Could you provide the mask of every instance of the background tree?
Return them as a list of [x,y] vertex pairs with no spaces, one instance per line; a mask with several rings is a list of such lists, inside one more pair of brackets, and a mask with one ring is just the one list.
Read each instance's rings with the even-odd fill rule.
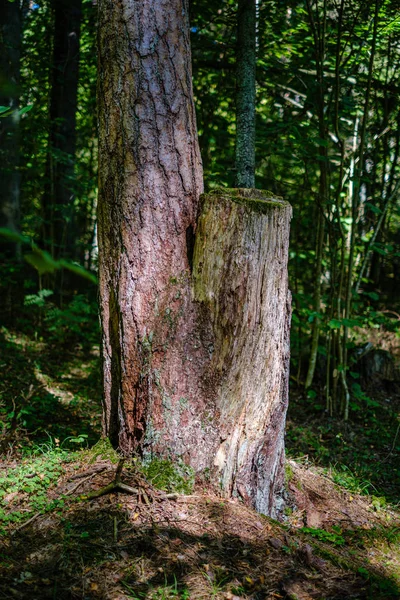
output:
[[[0,46],[2,50],[0,54],[0,180],[1,197],[0,204],[0,227],[5,227],[16,233],[20,228],[20,184],[19,161],[19,123],[20,117],[19,110],[20,80],[21,28],[21,10],[18,2],[11,3],[7,0],[2,0],[0,4]],[[10,244],[7,249],[12,255],[19,252],[19,244]],[[2,250],[6,250],[3,244]]]
[[43,241],[56,259],[62,256],[74,257],[74,237],[80,237],[76,227],[74,206],[75,192],[76,117],[78,97],[80,31],[82,14],[82,0],[58,0],[52,3],[54,14],[54,35],[50,103],[50,123],[46,189],[43,200]]
[[236,171],[236,187],[255,188],[255,111],[256,87],[256,0],[239,0],[237,11],[237,48],[236,71],[236,159],[235,163]]

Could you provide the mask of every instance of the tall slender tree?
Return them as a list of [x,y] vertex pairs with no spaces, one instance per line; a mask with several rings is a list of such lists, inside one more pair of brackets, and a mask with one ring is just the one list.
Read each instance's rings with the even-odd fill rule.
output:
[[237,51],[236,84],[236,187],[252,188],[255,186],[255,113],[256,91],[256,0],[239,0],[237,12]]
[[79,65],[79,47],[82,10],[82,0],[53,0],[54,26],[53,60],[50,105],[50,125],[46,188],[43,200],[43,236],[45,245],[55,257],[64,256],[73,256],[74,233],[73,228],[75,187],[74,182],[76,135],[76,119]]
[[[0,227],[5,227],[15,232],[19,230],[20,222],[20,189],[19,158],[19,97],[21,38],[21,14],[19,2],[11,2],[7,0],[0,0],[0,104],[4,112],[0,121]],[[18,253],[18,244],[8,245],[7,252]]]

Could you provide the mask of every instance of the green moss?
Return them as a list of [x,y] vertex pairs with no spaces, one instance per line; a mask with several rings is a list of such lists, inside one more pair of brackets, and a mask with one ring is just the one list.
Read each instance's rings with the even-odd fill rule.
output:
[[263,190],[240,188],[220,188],[203,195],[203,203],[206,198],[224,198],[239,204],[245,205],[251,208],[253,210],[265,214],[272,208],[286,208],[291,205],[281,197],[277,196],[268,190]]
[[120,457],[119,456],[112,446],[110,440],[107,438],[102,438],[88,451],[89,457],[89,462],[94,463],[99,457],[103,460],[110,460],[114,464],[118,463]]
[[285,482],[286,486],[291,482],[294,476],[294,473],[293,469],[290,464],[286,462],[285,465]]
[[194,484],[194,470],[181,461],[172,462],[168,460],[157,458],[153,458],[150,462],[146,463],[142,466],[142,471],[151,484],[157,488],[169,493],[177,492],[175,493],[189,494],[192,492]]

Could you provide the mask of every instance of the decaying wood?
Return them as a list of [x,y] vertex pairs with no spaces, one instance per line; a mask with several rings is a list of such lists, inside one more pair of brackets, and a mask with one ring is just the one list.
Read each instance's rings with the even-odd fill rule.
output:
[[195,297],[201,304],[212,325],[213,339],[211,366],[213,386],[213,419],[220,437],[214,461],[222,489],[228,495],[238,495],[266,514],[272,513],[283,483],[284,431],[288,394],[289,358],[290,295],[288,291],[287,262],[291,209],[289,204],[267,192],[251,190],[229,190],[210,194],[204,197],[196,234],[193,275]]

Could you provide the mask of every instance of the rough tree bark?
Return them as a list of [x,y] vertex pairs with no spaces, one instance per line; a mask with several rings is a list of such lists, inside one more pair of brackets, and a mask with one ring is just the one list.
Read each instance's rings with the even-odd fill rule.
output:
[[53,256],[73,256],[74,234],[72,220],[73,215],[75,154],[76,144],[76,117],[78,88],[80,31],[82,12],[82,0],[52,0],[54,15],[54,35],[52,81],[50,104],[50,118],[49,149],[47,171],[47,182],[43,202],[43,230],[44,246],[50,250]]
[[99,203],[98,208],[99,268],[104,386],[104,428],[112,443],[125,454],[158,455],[182,459],[198,472],[207,470],[214,481],[219,481],[224,493],[239,495],[265,513],[273,513],[283,480],[283,431],[287,401],[289,308],[287,285],[287,252],[290,210],[289,204],[268,194],[245,190],[203,195],[194,248],[194,236],[202,186],[202,175],[192,95],[187,0],[144,0],[140,2],[99,0]]
[[256,0],[239,0],[237,12],[236,91],[236,187],[252,188],[255,186],[255,113],[256,91]]
[[[20,68],[21,36],[21,13],[18,1],[12,3],[8,0],[0,0],[0,106],[9,107],[11,111],[9,115],[0,119],[0,227],[5,227],[15,232],[19,232],[20,216],[20,189],[19,158],[19,116],[18,111]],[[10,255],[19,254],[19,246],[15,244],[2,244],[2,251]]]

